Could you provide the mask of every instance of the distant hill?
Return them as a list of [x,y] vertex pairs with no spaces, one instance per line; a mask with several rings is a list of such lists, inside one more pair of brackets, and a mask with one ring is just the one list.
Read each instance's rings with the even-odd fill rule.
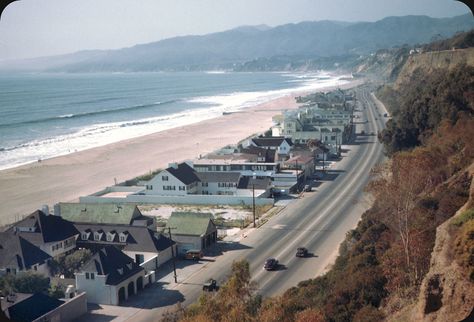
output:
[[[365,22],[353,23],[329,21],[303,22],[296,24],[288,24],[271,28],[267,26],[245,26],[222,32],[199,36],[191,36],[177,37],[117,50],[101,51],[86,51],[67,55],[22,61],[0,63],[0,69],[24,69],[69,72],[109,72],[120,71],[125,72],[175,70],[246,69],[262,70],[261,69],[290,68],[293,61],[299,61],[298,66],[304,66],[306,61],[322,59],[327,62],[336,63],[326,58],[335,56],[344,57],[368,54],[382,48],[389,48],[406,44],[426,43],[435,38],[447,38],[460,31],[465,31],[474,28],[474,20],[470,14],[449,18],[432,18],[425,16],[388,17],[376,22]],[[261,62],[270,66],[263,68]]]

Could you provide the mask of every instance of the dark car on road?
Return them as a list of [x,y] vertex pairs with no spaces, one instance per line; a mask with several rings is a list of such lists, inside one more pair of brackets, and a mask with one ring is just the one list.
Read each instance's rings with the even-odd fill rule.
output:
[[203,291],[211,292],[213,291],[217,291],[218,289],[217,281],[213,279],[209,279],[206,283],[203,284]]
[[266,260],[264,264],[264,269],[268,271],[271,270],[275,270],[278,266],[278,260],[277,260],[274,258],[270,258]]
[[308,250],[304,247],[299,247],[298,249],[297,247],[296,257],[306,257],[308,254]]

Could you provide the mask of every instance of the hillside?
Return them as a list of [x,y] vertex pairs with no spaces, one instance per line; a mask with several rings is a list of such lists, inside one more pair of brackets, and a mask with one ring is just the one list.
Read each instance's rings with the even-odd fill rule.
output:
[[[122,71],[126,72],[172,70],[206,70],[217,69],[240,70],[271,70],[292,68],[293,63],[297,69],[302,67],[336,66],[346,59],[368,54],[382,48],[389,48],[406,44],[411,45],[428,42],[435,36],[446,38],[458,32],[474,28],[474,22],[470,14],[451,18],[433,18],[422,16],[388,17],[376,22],[367,22],[351,23],[328,21],[304,22],[279,26],[272,28],[259,26],[255,27],[242,27],[222,32],[199,36],[190,36],[178,37],[118,50],[81,52],[74,54],[23,61],[0,63],[0,70],[30,69],[66,72],[99,72]],[[327,60],[328,57],[340,57],[339,59]]]

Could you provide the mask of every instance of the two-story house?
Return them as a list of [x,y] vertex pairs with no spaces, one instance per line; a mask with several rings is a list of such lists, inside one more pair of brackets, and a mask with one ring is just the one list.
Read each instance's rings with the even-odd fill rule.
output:
[[188,194],[198,194],[198,185],[199,179],[196,175],[194,170],[190,165],[185,162],[177,164],[177,163],[170,164],[170,167],[160,172],[147,183],[146,187],[145,194],[158,195],[184,196]]
[[114,246],[110,245],[102,248],[93,255],[89,262],[82,266],[79,272],[75,273],[76,286],[77,292],[86,292],[88,302],[100,304],[117,305],[139,291],[150,282],[145,278],[145,270],[132,259]]

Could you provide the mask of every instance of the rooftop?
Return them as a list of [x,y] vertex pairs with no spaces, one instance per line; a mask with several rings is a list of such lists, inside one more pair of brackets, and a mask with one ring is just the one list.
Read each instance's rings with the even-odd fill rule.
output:
[[183,212],[173,212],[170,217],[168,221],[167,226],[172,228],[172,235],[175,234],[186,235],[201,236],[206,234],[208,230],[214,226],[212,219],[213,218],[211,213],[205,213]]
[[42,293],[35,293],[12,305],[8,308],[9,316],[12,321],[21,322],[28,322],[33,321],[62,305],[65,302],[48,296]]
[[200,180],[200,181],[205,182],[231,182],[235,183],[239,182],[240,174],[240,172],[231,172],[218,171],[214,172],[197,172],[196,174]]
[[183,183],[187,185],[197,181],[199,181],[199,180],[195,173],[194,169],[187,164],[188,163],[182,162],[184,163],[177,164],[174,166],[169,167],[165,170],[171,174]]
[[60,213],[61,217],[72,222],[81,223],[98,223],[121,224],[127,225],[132,224],[133,219],[142,216],[136,205],[126,204],[102,203],[59,203]]
[[81,269],[82,272],[95,272],[99,275],[107,275],[106,284],[111,285],[116,285],[136,274],[144,270],[144,269],[134,262],[134,260],[115,247],[113,246],[106,246],[94,254],[90,261],[85,264]]

